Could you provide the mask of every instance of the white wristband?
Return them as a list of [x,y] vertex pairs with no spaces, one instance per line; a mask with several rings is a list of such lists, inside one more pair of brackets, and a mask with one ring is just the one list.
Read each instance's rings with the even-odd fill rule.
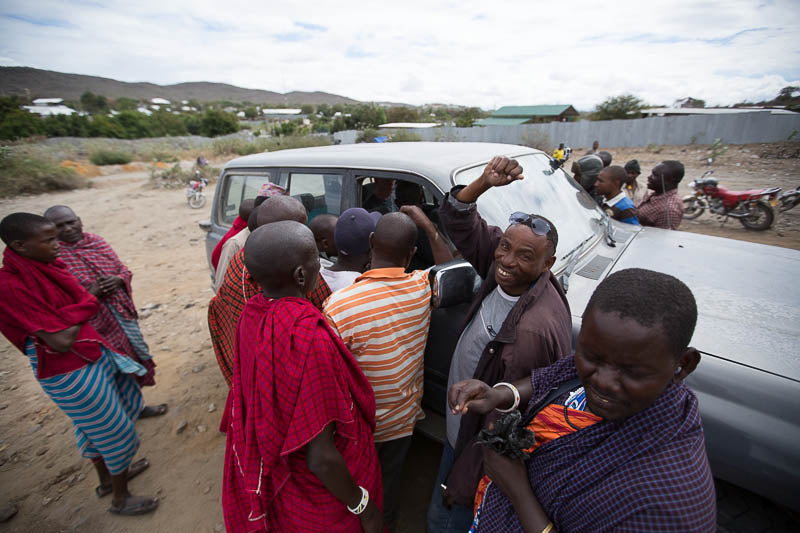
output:
[[358,505],[354,508],[347,507],[348,511],[356,515],[360,515],[366,508],[368,504],[369,500],[369,494],[367,490],[363,486],[359,486],[362,492],[361,500]]
[[509,388],[512,392],[514,396],[514,401],[513,405],[509,408],[505,409],[496,408],[496,410],[502,413],[507,413],[513,411],[519,407],[520,401],[520,395],[518,390],[513,384],[506,382],[499,382],[492,387],[495,388],[502,386]]

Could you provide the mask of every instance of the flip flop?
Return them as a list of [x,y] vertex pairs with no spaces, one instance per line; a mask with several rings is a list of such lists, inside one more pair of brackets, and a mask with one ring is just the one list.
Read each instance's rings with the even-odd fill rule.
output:
[[139,418],[145,418],[161,416],[167,413],[168,409],[168,405],[166,403],[155,406],[147,406],[143,408],[139,415]]
[[137,503],[129,503],[127,498],[124,506],[117,506],[113,505],[109,508],[109,512],[119,515],[129,516],[133,516],[145,514],[152,512],[158,507],[159,501],[155,498],[144,498]]
[[[127,479],[131,480],[151,466],[145,457],[133,463],[129,466]],[[98,485],[95,490],[97,497],[103,497],[112,493],[113,489],[111,485]]]

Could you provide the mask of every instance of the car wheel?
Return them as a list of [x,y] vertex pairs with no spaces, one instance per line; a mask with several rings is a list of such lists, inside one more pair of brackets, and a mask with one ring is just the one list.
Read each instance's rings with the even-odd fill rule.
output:
[[800,520],[800,514],[770,501],[763,497],[719,479],[715,479],[717,503],[717,523],[718,531],[724,533],[776,532],[784,532],[797,531],[796,527]]

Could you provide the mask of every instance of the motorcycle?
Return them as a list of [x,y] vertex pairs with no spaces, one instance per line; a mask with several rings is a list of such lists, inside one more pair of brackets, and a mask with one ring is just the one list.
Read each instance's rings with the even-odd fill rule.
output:
[[800,187],[796,188],[796,189],[783,192],[778,198],[779,203],[777,207],[780,212],[785,212],[791,209],[800,204]]
[[190,207],[196,209],[203,207],[207,201],[203,190],[208,184],[208,180],[200,175],[199,171],[196,171],[195,176],[197,179],[189,182],[189,186],[184,190]]
[[695,193],[683,197],[684,219],[696,219],[707,209],[714,214],[738,219],[744,227],[751,230],[762,231],[768,229],[774,222],[775,214],[773,209],[779,202],[778,198],[781,188],[777,187],[742,191],[730,191],[720,186],[717,178],[707,177],[714,172],[710,169],[698,179],[693,181],[689,184]]

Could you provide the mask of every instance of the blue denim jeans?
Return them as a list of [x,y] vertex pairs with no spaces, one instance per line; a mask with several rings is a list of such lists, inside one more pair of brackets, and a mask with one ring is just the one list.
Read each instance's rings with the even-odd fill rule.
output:
[[449,506],[443,501],[443,491],[440,484],[445,484],[454,462],[454,448],[446,441],[445,443],[439,469],[427,515],[427,533],[465,533],[469,531],[473,520],[473,511],[471,506],[456,504]]

